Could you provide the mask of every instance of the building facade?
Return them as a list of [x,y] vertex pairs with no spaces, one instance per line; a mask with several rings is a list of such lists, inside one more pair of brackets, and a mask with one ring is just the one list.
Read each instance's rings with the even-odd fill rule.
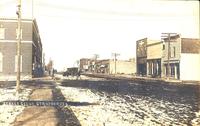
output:
[[176,34],[176,35],[164,38],[163,41],[155,40],[150,40],[146,38],[137,41],[136,45],[137,49],[136,56],[137,75],[146,75],[149,77],[158,77],[174,79],[183,80],[191,80],[200,81],[200,39],[187,38],[183,38],[178,34]]
[[96,65],[97,67],[97,71],[98,73],[109,74],[135,74],[136,72],[136,65],[135,60],[127,61],[129,60],[125,61],[127,60],[118,60],[114,61],[114,60],[107,59],[105,60],[99,60]]
[[147,70],[147,76],[150,77],[161,77],[161,71],[162,67],[161,69],[162,56],[163,42],[162,42],[159,40],[148,40],[147,43],[147,68],[146,66]]
[[183,80],[195,80],[200,81],[200,39],[181,38],[181,51],[180,68],[180,79]]
[[[43,72],[42,55],[42,45],[40,36],[36,20],[24,19],[23,19],[21,23],[22,28],[21,29],[21,78],[30,78],[40,76],[42,76]],[[4,18],[0,18],[0,77],[4,79],[15,78],[17,70],[17,39],[18,41],[17,34],[17,19]]]
[[[170,38],[170,52],[169,54],[168,51],[168,38],[164,39],[165,43],[165,48],[163,51],[163,73],[164,77],[168,76],[168,70],[169,72],[169,77],[174,79],[187,80],[193,80],[200,81],[200,39],[186,38],[181,38],[181,36],[179,35],[177,35]],[[167,71],[167,65],[168,59],[167,61],[168,53],[169,55],[169,68]]]
[[90,63],[91,59],[87,58],[83,58],[81,59],[80,60],[79,67],[82,72],[88,72],[89,71]]
[[142,76],[146,76],[147,72],[146,63],[147,65],[147,38],[143,38],[145,39],[141,39],[137,41],[136,42],[136,67],[137,67],[136,71],[137,75]]
[[110,74],[135,74],[136,72],[136,64],[135,59],[127,60],[116,60],[116,63],[114,60],[108,59],[95,60],[93,59],[83,58],[81,59],[80,60],[80,70],[83,72],[93,73]]
[[162,76],[164,77],[168,77],[174,79],[180,79],[180,66],[181,50],[181,40],[180,35],[176,34],[178,35],[172,36],[170,38],[170,45],[169,42],[169,38],[165,38],[164,40],[163,47],[163,52],[162,61],[163,59],[162,68],[163,66],[162,72]]
[[136,66],[135,61],[118,60],[115,62],[114,60],[110,60],[109,69],[110,74],[116,74],[114,73],[119,74],[130,74],[135,75],[136,71]]
[[110,60],[109,59],[105,59],[103,60],[98,60],[96,63],[97,69],[97,73],[108,74],[110,74]]

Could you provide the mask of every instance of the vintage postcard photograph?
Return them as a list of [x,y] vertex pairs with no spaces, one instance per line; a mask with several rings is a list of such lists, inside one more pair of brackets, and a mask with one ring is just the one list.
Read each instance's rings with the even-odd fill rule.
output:
[[197,0],[0,0],[0,126],[200,126],[200,2]]

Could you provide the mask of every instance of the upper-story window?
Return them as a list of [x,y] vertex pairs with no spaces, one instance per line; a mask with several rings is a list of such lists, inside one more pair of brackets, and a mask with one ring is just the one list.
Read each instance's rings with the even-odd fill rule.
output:
[[0,28],[0,39],[5,39],[5,28]]
[[[16,39],[18,39],[18,29],[16,29]],[[21,40],[22,38],[22,33],[23,33],[21,28]]]

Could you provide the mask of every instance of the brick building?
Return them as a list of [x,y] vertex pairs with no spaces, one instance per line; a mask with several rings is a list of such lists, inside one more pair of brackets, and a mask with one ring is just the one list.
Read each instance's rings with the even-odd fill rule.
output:
[[[43,67],[42,60],[43,62],[42,53],[42,45],[40,36],[36,20],[26,19],[22,19],[22,24],[21,22],[22,27],[21,32],[21,78],[28,78],[40,76],[43,74],[43,70],[42,65]],[[0,73],[1,79],[6,79],[15,78],[17,69],[16,70],[17,64],[17,19],[5,18],[0,18]]]

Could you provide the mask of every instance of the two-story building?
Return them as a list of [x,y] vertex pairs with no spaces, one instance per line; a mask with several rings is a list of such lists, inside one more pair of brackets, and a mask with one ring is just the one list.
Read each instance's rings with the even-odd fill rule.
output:
[[[195,80],[200,81],[200,39],[186,38],[181,38],[181,36],[180,35],[170,36],[170,44],[167,42],[169,42],[169,38],[165,38],[164,40],[163,51],[163,58],[162,56],[163,63],[163,67],[162,76],[165,77],[169,76],[170,78],[184,80]],[[169,67],[168,69],[168,65],[169,63]],[[169,49],[169,53],[168,51]]]
[[137,49],[137,54],[136,52],[137,60],[136,58],[137,64],[137,74],[140,75],[146,75],[149,77],[158,77],[175,79],[184,80],[191,80],[200,81],[200,39],[187,38],[183,38],[178,34],[174,35],[169,37],[171,38],[166,37],[161,41],[150,40],[146,38],[137,41],[137,45],[136,43]]
[[170,41],[169,43],[169,39],[168,37],[164,38],[163,49],[163,54],[162,59],[163,63],[162,66],[163,64],[162,75],[163,77],[167,77],[176,79],[180,79],[180,62],[181,54],[180,56],[181,52],[181,39],[179,34],[178,34],[174,36],[170,36]]
[[[43,60],[42,55],[42,45],[40,36],[36,20],[28,19],[22,19],[21,26],[21,77],[22,79],[26,77],[27,78],[35,77],[38,76],[42,76],[43,72],[42,63]],[[1,79],[7,79],[16,78],[17,66],[17,39],[18,41],[17,34],[17,19],[9,18],[0,18],[0,75]]]

